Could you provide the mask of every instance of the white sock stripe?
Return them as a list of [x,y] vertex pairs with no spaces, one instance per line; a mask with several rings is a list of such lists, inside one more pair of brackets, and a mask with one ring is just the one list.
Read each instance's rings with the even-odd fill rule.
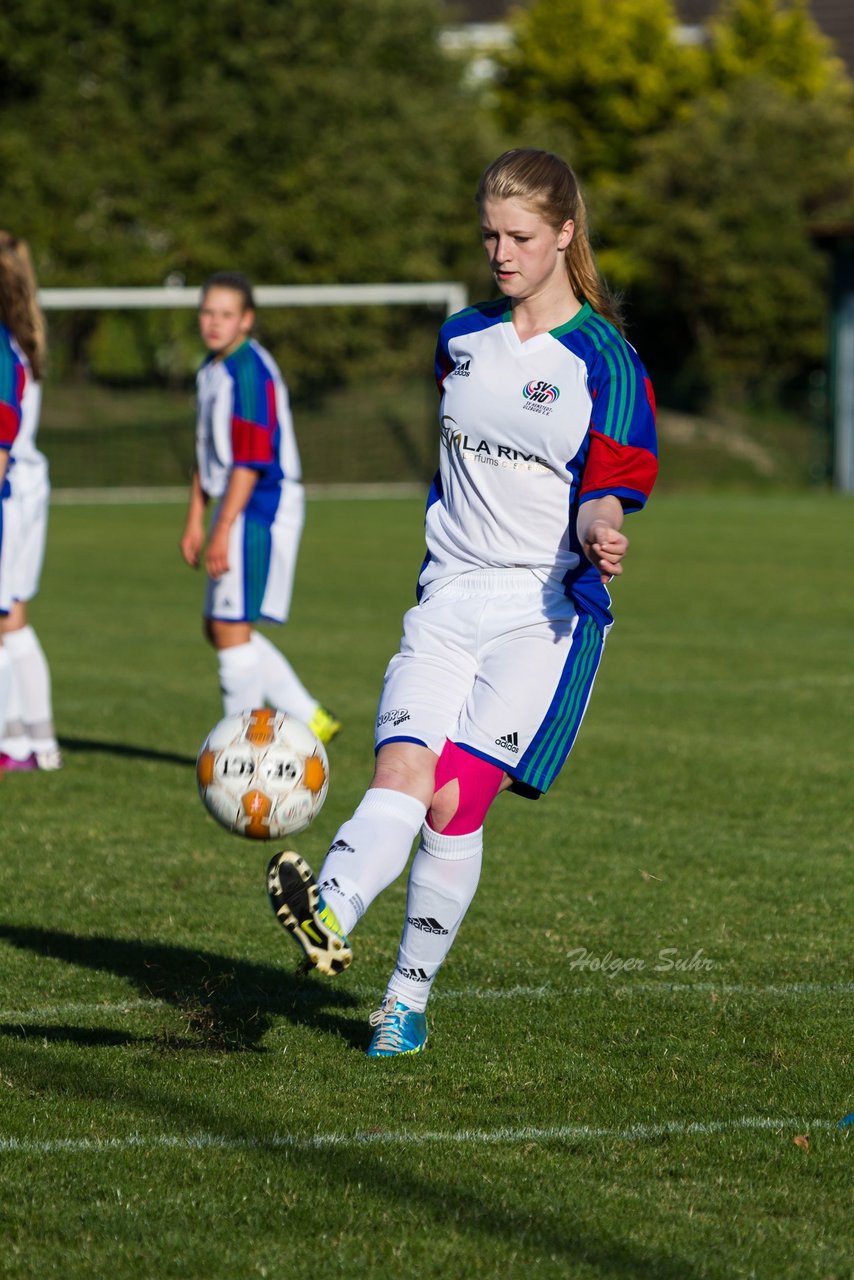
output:
[[217,656],[220,670],[243,670],[256,665],[257,661],[256,651],[251,641],[217,650]]
[[587,1141],[636,1142],[664,1137],[679,1138],[705,1137],[742,1131],[772,1132],[786,1138],[818,1131],[826,1132],[840,1129],[840,1120],[821,1118],[810,1119],[747,1116],[732,1120],[703,1122],[673,1121],[617,1127],[608,1127],[583,1124],[548,1127],[499,1128],[492,1130],[405,1131],[299,1134],[272,1134],[263,1138],[237,1137],[206,1132],[192,1134],[136,1134],[98,1139],[85,1138],[27,1139],[0,1136],[0,1153],[28,1156],[54,1154],[96,1154],[137,1149],[171,1149],[179,1151],[211,1149],[230,1150],[314,1150],[334,1147],[355,1148],[370,1146],[418,1147],[432,1144],[475,1146]]
[[411,826],[414,834],[421,828],[427,809],[426,805],[416,798],[388,788],[371,788],[365,794],[353,816],[358,817],[370,817],[379,813],[397,818]]
[[469,834],[449,836],[435,831],[425,822],[422,827],[421,844],[429,854],[437,858],[450,861],[462,860],[475,856],[483,850],[483,827]]

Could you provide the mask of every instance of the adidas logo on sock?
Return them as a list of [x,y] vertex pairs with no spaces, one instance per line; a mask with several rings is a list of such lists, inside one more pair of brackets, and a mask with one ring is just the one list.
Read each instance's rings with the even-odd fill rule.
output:
[[350,853],[354,852],[353,847],[349,845],[346,841],[339,839],[332,844],[329,850],[329,853],[336,852],[343,852]]
[[400,966],[396,966],[396,972],[409,981],[429,983],[430,979],[423,968],[403,968]]
[[448,930],[442,926],[441,923],[434,918],[425,918],[407,917],[407,923],[420,930],[435,935],[448,935]]
[[518,754],[519,750],[518,741],[518,732],[512,732],[495,739],[495,744],[511,753]]

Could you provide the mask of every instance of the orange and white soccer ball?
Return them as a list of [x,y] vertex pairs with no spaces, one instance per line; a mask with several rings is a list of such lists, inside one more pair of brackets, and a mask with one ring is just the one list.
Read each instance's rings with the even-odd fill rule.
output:
[[275,839],[304,830],[318,814],[327,796],[330,769],[324,746],[307,725],[286,713],[269,709],[260,709],[224,718],[210,731],[197,756],[196,773],[200,796],[209,813],[229,831],[257,840]]

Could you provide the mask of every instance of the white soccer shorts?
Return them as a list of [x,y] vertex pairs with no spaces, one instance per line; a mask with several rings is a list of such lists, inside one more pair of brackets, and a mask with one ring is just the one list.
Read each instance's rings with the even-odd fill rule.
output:
[[232,526],[229,537],[229,570],[218,581],[208,578],[204,610],[205,618],[234,622],[263,620],[278,623],[286,622],[289,612],[299,547],[304,521],[304,491],[300,485],[288,485],[272,523],[241,515]]
[[406,614],[400,650],[389,663],[380,700],[375,739],[377,748],[391,741],[414,741],[439,754],[447,737],[503,769],[528,792],[546,792],[570,753],[585,713],[603,649],[605,634],[589,614],[578,613],[559,585],[544,583],[529,570],[470,572],[439,588]]
[[15,601],[29,602],[38,592],[45,551],[50,487],[45,485],[23,497],[13,496],[3,500],[2,525],[2,539],[0,543],[0,613],[8,613]]

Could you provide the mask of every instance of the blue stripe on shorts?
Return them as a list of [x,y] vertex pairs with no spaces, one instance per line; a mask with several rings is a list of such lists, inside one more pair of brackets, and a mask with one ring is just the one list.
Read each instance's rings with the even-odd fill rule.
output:
[[546,791],[562,768],[573,746],[583,718],[598,668],[604,643],[604,634],[590,615],[580,614],[558,688],[546,714],[529,747],[512,771],[512,776],[540,792]]
[[272,540],[269,524],[245,517],[243,542],[245,619],[249,621],[256,621],[260,616],[270,568]]

